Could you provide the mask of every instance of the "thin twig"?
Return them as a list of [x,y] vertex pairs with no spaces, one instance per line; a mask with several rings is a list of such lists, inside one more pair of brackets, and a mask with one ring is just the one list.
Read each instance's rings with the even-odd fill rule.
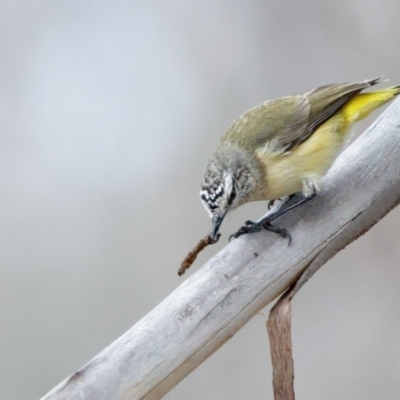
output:
[[209,234],[199,241],[199,242],[194,248],[185,258],[181,264],[181,265],[178,271],[178,275],[180,276],[184,274],[187,269],[191,266],[197,257],[197,256],[203,249],[209,245],[217,243],[220,237],[219,233],[214,241]]

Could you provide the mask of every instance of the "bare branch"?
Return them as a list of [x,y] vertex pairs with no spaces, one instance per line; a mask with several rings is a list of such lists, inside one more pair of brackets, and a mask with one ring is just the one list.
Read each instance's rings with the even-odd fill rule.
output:
[[[366,231],[398,204],[400,196],[400,100],[397,100],[371,128],[342,153],[326,178],[327,190],[308,204],[282,217],[279,223],[291,230],[294,241],[289,248],[286,241],[267,232],[242,237],[232,242],[183,283],[169,296],[121,337],[104,350],[85,366],[46,395],[43,399],[94,399],[98,400],[127,399],[159,399],[164,395],[230,338],[255,314],[292,285],[306,267],[312,263],[311,273],[316,270],[335,254]],[[173,267],[171,273],[176,273]]]
[[271,310],[267,324],[267,328],[270,342],[271,356],[273,368],[273,378],[274,400],[295,400],[294,387],[294,365],[292,353],[291,324],[291,305],[290,292],[288,291],[281,297]]

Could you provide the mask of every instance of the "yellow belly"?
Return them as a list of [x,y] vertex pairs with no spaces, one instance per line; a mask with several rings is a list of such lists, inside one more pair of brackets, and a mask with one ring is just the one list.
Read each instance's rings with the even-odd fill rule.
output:
[[264,167],[266,179],[265,189],[258,200],[280,198],[301,191],[305,180],[310,180],[318,183],[331,166],[341,150],[351,127],[354,123],[368,116],[372,111],[386,103],[400,93],[400,87],[391,87],[372,92],[359,94],[350,101],[338,112],[316,130],[308,139],[293,150],[287,153],[283,153],[265,146],[257,151],[257,157]]
[[267,181],[266,190],[264,194],[266,199],[273,199],[280,198],[301,191],[303,185],[303,181],[308,180],[319,182],[329,169],[340,152],[343,146],[348,130],[348,126],[344,122],[343,115],[339,113],[321,125],[313,135],[296,148],[288,153],[274,155],[272,152],[263,159],[259,159],[264,163]]

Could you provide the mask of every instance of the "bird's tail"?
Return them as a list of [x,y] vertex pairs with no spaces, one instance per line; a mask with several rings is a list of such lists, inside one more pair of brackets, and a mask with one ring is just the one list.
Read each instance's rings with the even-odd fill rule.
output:
[[345,116],[349,123],[354,123],[360,120],[365,118],[373,111],[379,107],[383,105],[392,99],[396,96],[400,94],[400,86],[395,86],[375,91],[365,93],[361,93],[356,96],[348,103],[344,106],[343,111]]

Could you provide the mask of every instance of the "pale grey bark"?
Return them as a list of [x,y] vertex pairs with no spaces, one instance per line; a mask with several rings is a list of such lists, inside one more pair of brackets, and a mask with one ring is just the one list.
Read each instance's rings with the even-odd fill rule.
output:
[[176,290],[139,322],[82,368],[47,394],[43,399],[159,399],[222,345],[259,311],[290,286],[310,262],[314,271],[348,244],[361,235],[398,204],[400,197],[400,100],[396,100],[372,127],[343,152],[326,177],[326,191],[309,203],[289,213],[280,219],[279,223],[289,229],[293,236],[293,244],[287,248],[287,241],[269,232],[264,232],[239,238],[227,246],[179,286]]

